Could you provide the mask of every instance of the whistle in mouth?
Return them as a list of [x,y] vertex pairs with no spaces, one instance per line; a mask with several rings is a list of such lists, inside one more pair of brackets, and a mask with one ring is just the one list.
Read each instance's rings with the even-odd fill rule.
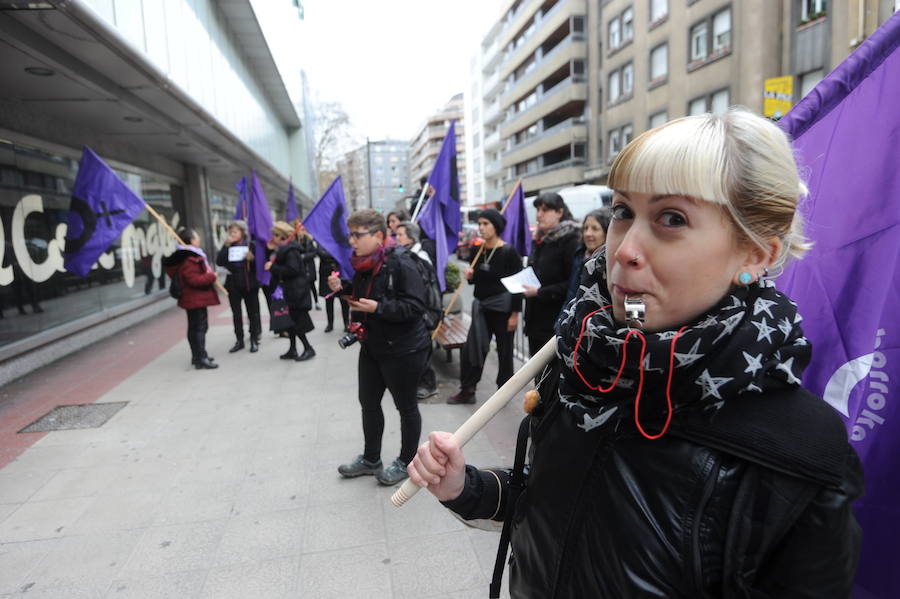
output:
[[625,318],[627,323],[630,328],[642,328],[645,318],[646,308],[644,300],[640,297],[630,298],[632,297],[625,297],[624,304]]

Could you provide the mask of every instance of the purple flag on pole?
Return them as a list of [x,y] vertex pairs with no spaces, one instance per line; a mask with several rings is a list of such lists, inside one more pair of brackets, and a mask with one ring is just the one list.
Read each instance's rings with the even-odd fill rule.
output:
[[126,185],[89,147],[84,146],[75,183],[72,191],[70,209],[68,213],[64,263],[65,269],[85,278],[95,262],[122,232],[145,209],[145,202]]
[[290,222],[300,217],[293,187],[292,180],[289,184],[289,191],[286,206],[286,221]]
[[457,172],[455,127],[455,120],[452,120],[444,139],[434,167],[427,182],[432,191],[431,196],[420,213],[418,223],[422,229],[436,243],[437,273],[441,291],[446,289],[445,270],[449,255],[456,249],[461,223],[459,183]]
[[532,239],[528,216],[526,210],[524,192],[521,184],[517,184],[516,188],[504,214],[507,222],[501,237],[507,243],[512,246],[523,256],[530,255]]
[[255,254],[258,258],[255,261],[257,278],[262,285],[268,285],[270,281],[270,273],[264,269],[266,260],[261,258],[267,255],[266,241],[270,238],[270,234],[273,222],[268,202],[254,170],[252,176],[252,182],[249,197],[249,206],[247,212],[247,225],[254,242]]
[[248,213],[247,215],[248,207],[248,187],[246,177],[242,177],[240,181],[234,185],[239,194],[239,199],[236,208],[234,219],[239,220],[247,221]]
[[803,385],[821,396],[844,417],[851,442],[862,459],[866,481],[865,495],[854,504],[862,530],[862,551],[854,598],[900,598],[900,578],[896,570],[900,524],[900,324],[900,112],[900,14],[895,14],[807,95],[778,123],[792,138],[811,193],[802,208],[808,220],[808,234],[816,245],[806,258],[788,266],[778,285],[798,303],[805,333],[814,347],[812,362],[804,373]]
[[349,243],[349,230],[346,223],[347,211],[342,184],[342,180],[339,175],[328,188],[320,199],[309,212],[303,222],[306,229],[319,245],[336,259],[341,269],[341,277],[347,279],[351,278],[355,272],[350,263],[352,249]]

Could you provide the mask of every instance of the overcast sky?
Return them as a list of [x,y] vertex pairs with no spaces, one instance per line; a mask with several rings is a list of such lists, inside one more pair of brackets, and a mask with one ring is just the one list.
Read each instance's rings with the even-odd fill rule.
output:
[[350,117],[358,136],[375,140],[385,138],[410,139],[426,116],[438,109],[456,93],[464,92],[470,59],[489,28],[498,18],[502,0],[303,0],[305,13],[301,63],[307,74],[313,97],[342,103]]

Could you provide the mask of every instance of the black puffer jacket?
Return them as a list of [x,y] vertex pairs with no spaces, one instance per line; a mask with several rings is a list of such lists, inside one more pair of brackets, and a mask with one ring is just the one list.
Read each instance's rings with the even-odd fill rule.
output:
[[525,334],[531,336],[544,336],[549,338],[553,333],[555,323],[567,294],[574,256],[580,241],[580,234],[577,224],[572,221],[563,221],[559,229],[550,233],[540,241],[533,244],[532,253],[528,261],[541,283],[537,296],[525,299]]
[[358,298],[369,298],[378,301],[378,309],[373,313],[351,312],[351,321],[363,323],[368,333],[367,339],[363,342],[368,352],[375,357],[401,355],[427,349],[430,339],[423,320],[425,289],[421,276],[405,248],[393,248],[387,250],[387,261],[373,278],[371,272],[357,272],[350,284],[346,284],[342,294],[349,293]]
[[[579,424],[561,404],[551,381],[541,389],[541,396],[558,398],[541,407],[531,422],[532,456],[526,489],[515,504],[512,526],[509,588],[512,598],[611,598],[833,599],[850,597],[861,536],[849,504],[861,494],[862,476],[858,458],[848,444],[842,421],[826,403],[797,387],[725,403],[712,425],[697,414],[677,416],[665,437],[651,441],[639,436],[633,424],[623,422],[615,431],[601,427],[587,434],[573,434]],[[510,491],[508,470],[483,471],[467,466],[466,488],[458,499],[444,504],[466,518],[503,518]],[[804,437],[796,433],[802,430],[821,433]]]
[[287,304],[301,310],[308,310],[312,309],[311,294],[311,286],[314,282],[309,276],[310,265],[316,256],[316,249],[310,242],[304,240],[300,243],[293,241],[277,248],[275,260],[270,271],[274,281],[282,287]]

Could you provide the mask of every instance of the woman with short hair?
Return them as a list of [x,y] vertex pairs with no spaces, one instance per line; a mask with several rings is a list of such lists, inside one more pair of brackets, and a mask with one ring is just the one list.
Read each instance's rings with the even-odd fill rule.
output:
[[604,245],[611,216],[610,210],[607,206],[599,209],[593,210],[586,214],[582,222],[581,231],[582,242],[576,251],[572,266],[567,294],[563,304],[563,309],[576,296],[581,270],[586,262]]
[[[293,228],[287,222],[277,221],[271,230],[276,247],[275,255],[265,266],[266,270],[270,270],[274,281],[281,286],[293,325],[288,331],[290,343],[289,350],[279,358],[303,361],[311,359],[316,353],[305,335],[315,328],[308,312],[312,309],[311,292],[312,281],[309,275],[309,265],[316,257],[316,249],[301,233],[298,240]],[[304,351],[298,355],[296,347],[297,338],[301,341]]]
[[260,286],[256,276],[254,263],[255,259],[246,222],[241,220],[235,220],[228,227],[228,239],[218,253],[216,259],[216,264],[227,269],[229,273],[225,282],[225,288],[228,292],[228,299],[231,308],[236,341],[229,354],[245,349],[242,312],[242,302],[246,307],[249,322],[250,350],[251,354],[257,352],[261,333],[260,309],[258,296]]
[[766,119],[735,108],[722,116],[704,115],[678,119],[638,136],[615,158],[608,184],[615,191],[605,249],[586,263],[576,299],[566,308],[557,339],[557,358],[540,377],[539,402],[522,431],[530,431],[529,462],[520,495],[507,469],[478,470],[468,465],[449,433],[432,433],[409,468],[411,478],[465,518],[507,519],[511,536],[510,596],[515,597],[722,597],[849,598],[859,555],[860,533],[851,505],[862,493],[862,470],[838,413],[799,385],[812,353],[795,304],[777,289],[767,274],[809,250],[797,204],[805,191],[786,135]]

